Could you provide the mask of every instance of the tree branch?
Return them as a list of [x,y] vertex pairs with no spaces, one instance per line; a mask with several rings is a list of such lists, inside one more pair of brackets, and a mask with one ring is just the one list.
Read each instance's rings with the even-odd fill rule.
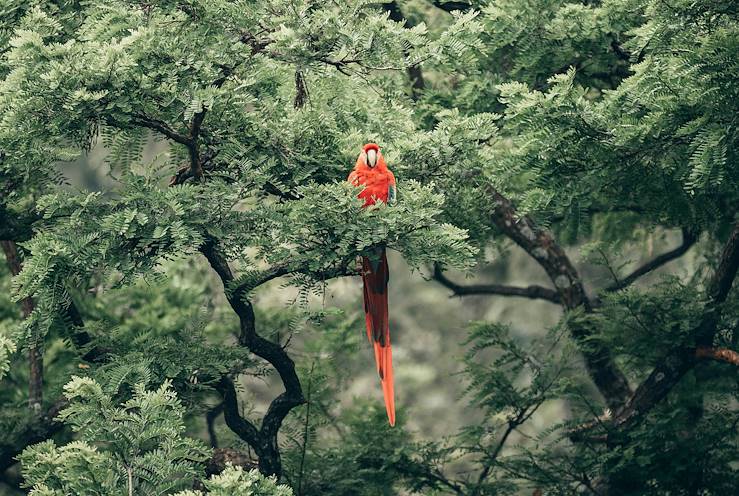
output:
[[720,304],[725,301],[731,289],[739,267],[739,222],[736,222],[730,235],[724,246],[716,271],[709,284],[707,293],[710,299],[716,304]]
[[218,441],[214,425],[217,418],[224,410],[224,403],[220,403],[206,412],[206,424],[210,442],[212,448],[218,448]]
[[654,368],[650,375],[642,382],[624,407],[614,418],[614,425],[621,428],[630,426],[656,406],[695,364],[698,356],[708,352],[700,349],[710,349],[717,327],[720,315],[719,305],[725,301],[732,286],[739,266],[739,222],[736,222],[723,250],[716,270],[708,283],[707,290],[708,301],[701,322],[693,332],[698,348],[682,346],[666,354]]
[[258,455],[260,454],[259,447],[261,443],[259,431],[256,426],[246,419],[242,417],[239,411],[237,391],[233,382],[230,378],[224,376],[216,387],[223,397],[223,407],[224,419],[229,428],[241,438],[254,448]]
[[326,280],[338,277],[359,275],[359,271],[349,264],[333,268],[320,272],[311,272],[301,267],[293,268],[286,265],[273,267],[264,271],[258,278],[249,280],[233,288],[233,292],[239,292],[243,295],[270,281],[287,275],[300,273],[314,277],[320,280]]
[[[29,367],[29,383],[28,390],[29,394],[28,403],[32,413],[35,415],[40,413],[43,399],[43,357],[38,345],[39,343],[34,342],[29,345],[28,357]],[[0,244],[5,255],[10,271],[13,276],[20,274],[22,267],[16,243],[14,241],[2,240]],[[34,309],[34,302],[29,296],[21,301],[22,314],[24,319],[28,319]]]
[[[556,242],[549,232],[540,228],[530,217],[520,215],[511,202],[497,191],[493,186],[489,185],[487,190],[493,201],[491,220],[494,225],[523,249],[542,266],[553,283],[559,296],[560,303],[567,311],[581,308],[588,313],[592,311],[592,305],[587,296],[579,275],[564,250]],[[591,339],[593,334],[592,329],[585,325],[574,322],[569,325],[571,333],[580,346],[588,372],[610,408],[614,410],[622,407],[630,397],[632,393],[625,376],[616,365],[609,350],[597,341]]]
[[433,2],[434,6],[438,8],[447,12],[460,11],[465,11],[471,8],[472,4],[468,2],[462,1],[448,1],[434,0]]
[[219,389],[224,396],[224,417],[228,426],[254,448],[259,457],[260,470],[266,474],[281,474],[281,462],[277,439],[279,429],[284,419],[293,408],[305,402],[293,361],[281,346],[258,335],[255,328],[255,316],[251,303],[245,296],[244,288],[237,288],[233,291],[226,290],[234,278],[228,263],[214,240],[210,240],[201,247],[201,251],[221,280],[229,303],[239,318],[241,331],[238,342],[256,355],[270,363],[277,371],[285,388],[284,392],[275,398],[270,405],[259,429],[239,415],[236,394],[232,380],[226,379],[219,384]]
[[[189,132],[186,145],[188,149],[190,160],[190,168],[192,177],[199,181],[203,179],[203,162],[199,148],[199,140],[201,128],[207,111],[206,107],[202,107],[200,111],[194,114],[189,125]],[[231,67],[227,66],[221,66],[222,72],[221,76],[213,82],[210,86],[220,89],[242,62],[240,61]]]
[[660,267],[665,264],[682,256],[694,245],[698,237],[686,229],[682,229],[682,243],[677,247],[656,257],[650,261],[639,267],[624,278],[605,288],[605,292],[614,292],[622,289],[630,285],[639,278]]
[[155,130],[174,141],[189,147],[191,143],[189,137],[174,130],[168,124],[163,121],[149,117],[143,114],[137,114],[133,116],[133,123],[138,126],[144,127]]
[[726,362],[739,367],[739,353],[733,350],[722,348],[716,348],[698,347],[696,350],[696,358],[703,359],[709,359]]
[[446,277],[439,264],[434,264],[434,271],[432,277],[441,284],[452,291],[458,296],[477,295],[492,295],[522,297],[532,299],[541,299],[556,304],[560,304],[561,300],[557,291],[538,285],[530,285],[526,287],[522,287],[494,284],[464,285],[457,284]]

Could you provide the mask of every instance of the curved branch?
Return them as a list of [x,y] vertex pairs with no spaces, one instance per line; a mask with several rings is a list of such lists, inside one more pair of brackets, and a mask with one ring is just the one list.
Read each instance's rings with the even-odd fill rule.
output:
[[165,122],[158,119],[151,118],[143,114],[137,114],[133,116],[133,124],[141,127],[145,127],[159,132],[171,140],[189,147],[191,143],[189,137],[174,130]]
[[312,272],[302,268],[292,268],[285,265],[283,266],[276,266],[262,272],[259,278],[249,280],[235,287],[232,291],[241,293],[243,295],[270,281],[287,275],[296,274],[302,274],[309,275],[323,281],[338,277],[359,275],[359,270],[346,265],[329,269],[321,272]]
[[[235,389],[231,380],[227,378],[221,381],[218,388],[224,397],[224,417],[228,426],[254,448],[259,456],[260,469],[263,473],[280,475],[282,467],[277,440],[278,431],[284,419],[293,408],[305,402],[300,382],[296,372],[294,362],[280,345],[264,338],[256,333],[254,311],[251,303],[246,297],[244,288],[225,292],[230,305],[240,319],[240,330],[239,343],[271,364],[277,371],[285,388],[284,392],[275,398],[270,405],[259,429],[241,416],[238,411]],[[220,278],[225,290],[234,279],[233,275],[227,261],[214,240],[210,240],[201,247],[201,251]]]
[[224,376],[216,386],[216,388],[223,397],[223,409],[224,419],[228,427],[242,439],[252,446],[261,458],[259,447],[261,444],[259,430],[248,420],[242,417],[239,411],[237,391],[232,380]]
[[639,267],[624,278],[605,288],[605,292],[614,292],[629,286],[639,278],[660,267],[665,264],[682,256],[694,245],[697,240],[697,236],[686,229],[682,229],[682,243],[677,247],[656,257],[650,261]]
[[443,272],[439,264],[434,264],[433,278],[441,284],[452,291],[458,296],[477,295],[493,295],[519,297],[544,300],[557,304],[561,304],[561,300],[557,291],[538,285],[531,285],[522,287],[494,284],[460,285],[450,280]]

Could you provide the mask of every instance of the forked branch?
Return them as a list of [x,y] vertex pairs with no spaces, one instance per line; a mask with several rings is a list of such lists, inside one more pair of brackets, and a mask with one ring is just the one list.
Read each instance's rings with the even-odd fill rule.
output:
[[624,408],[614,417],[613,425],[623,428],[629,426],[654,408],[695,364],[699,357],[703,358],[709,354],[713,357],[719,356],[727,358],[732,364],[736,354],[712,351],[712,341],[717,329],[720,315],[720,305],[726,300],[734,282],[739,266],[739,222],[734,224],[732,232],[723,248],[719,263],[707,286],[708,299],[701,322],[692,332],[698,347],[683,346],[669,352],[660,360],[651,373],[639,386]]
[[[492,202],[491,222],[505,235],[522,248],[544,269],[554,285],[562,306],[566,310],[581,309],[589,313],[593,306],[585,291],[580,276],[564,250],[554,239],[551,233],[539,227],[529,216],[520,214],[511,202],[492,186],[488,185],[487,190]],[[616,364],[609,349],[592,338],[594,332],[589,326],[573,322],[570,326],[571,334],[578,343],[590,376],[611,409],[620,409],[632,394],[627,379]]]
[[259,457],[260,470],[264,473],[280,475],[282,470],[277,435],[284,419],[293,408],[305,402],[300,382],[296,372],[294,363],[282,346],[264,338],[256,332],[254,310],[243,289],[237,289],[230,292],[225,290],[234,279],[234,277],[225,257],[214,240],[210,240],[201,247],[201,251],[221,280],[229,303],[239,318],[240,330],[239,343],[271,364],[277,371],[285,388],[284,392],[277,396],[271,403],[259,429],[239,414],[235,385],[230,378],[224,377],[218,386],[224,400],[224,417],[227,424],[232,430],[253,447]]

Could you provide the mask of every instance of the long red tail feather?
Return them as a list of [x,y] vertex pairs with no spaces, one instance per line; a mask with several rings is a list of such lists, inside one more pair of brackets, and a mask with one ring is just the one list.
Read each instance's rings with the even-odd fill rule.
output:
[[385,249],[379,247],[373,257],[363,257],[362,274],[364,289],[364,308],[368,339],[373,343],[377,370],[380,376],[387,415],[391,426],[395,424],[395,410],[391,344],[389,332],[388,311],[388,296],[387,291],[389,276],[388,264]]

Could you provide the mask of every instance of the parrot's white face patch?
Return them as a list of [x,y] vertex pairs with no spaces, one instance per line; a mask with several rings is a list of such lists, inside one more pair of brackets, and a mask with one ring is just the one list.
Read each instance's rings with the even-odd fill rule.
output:
[[376,165],[377,161],[377,150],[373,149],[371,149],[366,152],[367,160],[366,162],[369,167],[372,168]]

